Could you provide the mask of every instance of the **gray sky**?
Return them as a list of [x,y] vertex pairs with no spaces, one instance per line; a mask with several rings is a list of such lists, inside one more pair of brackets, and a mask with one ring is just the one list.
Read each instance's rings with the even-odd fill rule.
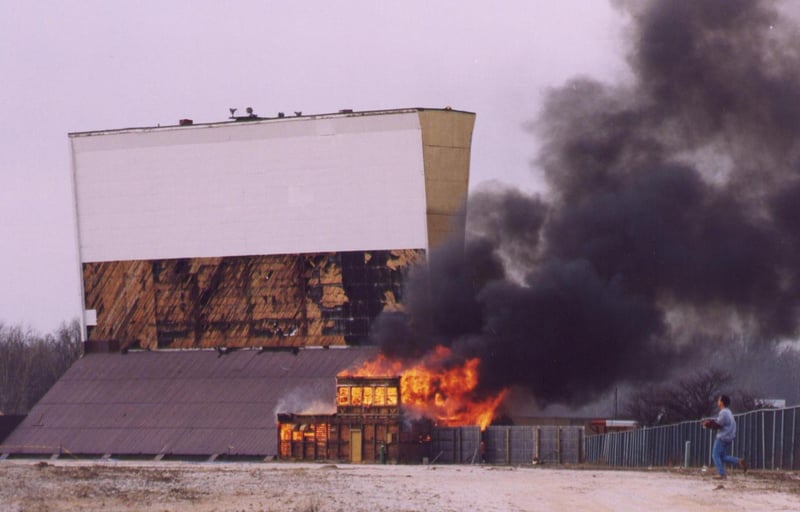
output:
[[473,138],[471,188],[492,179],[536,191],[539,182],[530,163],[536,152],[535,140],[523,127],[536,116],[543,91],[579,74],[615,83],[627,75],[621,43],[624,19],[605,2],[597,0],[518,0],[501,2],[408,0],[401,2],[349,1],[265,1],[173,0],[63,1],[0,0],[0,108],[5,119],[0,129],[0,241],[0,322],[47,332],[80,314],[80,292],[70,174],[69,132],[173,124],[183,117],[206,123],[227,119],[229,107],[253,107],[257,115],[272,116],[279,112],[327,113],[344,108],[359,110],[410,107],[451,107],[478,113]]

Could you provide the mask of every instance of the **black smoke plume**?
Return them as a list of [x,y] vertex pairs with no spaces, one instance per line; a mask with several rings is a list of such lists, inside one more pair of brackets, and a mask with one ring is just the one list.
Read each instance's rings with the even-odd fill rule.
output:
[[617,382],[656,381],[700,353],[696,341],[736,335],[767,341],[796,338],[799,330],[800,282],[800,36],[778,3],[748,0],[617,2],[631,21],[629,62],[633,77],[628,83],[610,85],[579,77],[550,92],[536,128],[542,144],[538,162],[548,185],[548,193],[533,197],[508,189],[488,189],[469,197],[470,235],[465,248],[454,244],[432,252],[428,266],[415,272],[408,284],[405,314],[384,314],[375,324],[374,337],[386,354],[415,359],[439,344],[451,347],[455,358],[480,357],[481,389],[488,392],[511,386],[522,386],[543,402],[585,403]]

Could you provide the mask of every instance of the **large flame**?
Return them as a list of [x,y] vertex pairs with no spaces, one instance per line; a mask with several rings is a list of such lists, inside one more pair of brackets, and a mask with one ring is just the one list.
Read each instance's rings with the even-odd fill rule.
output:
[[453,365],[451,351],[443,346],[437,346],[434,351],[416,363],[409,364],[399,360],[391,360],[382,354],[354,370],[343,372],[341,376],[368,377],[391,377],[400,376],[401,402],[405,412],[434,419],[438,425],[449,426],[477,425],[484,429],[491,423],[497,408],[505,397],[507,389],[494,396],[478,399],[475,395],[479,377],[478,372],[479,359],[475,358],[467,360],[459,365]]

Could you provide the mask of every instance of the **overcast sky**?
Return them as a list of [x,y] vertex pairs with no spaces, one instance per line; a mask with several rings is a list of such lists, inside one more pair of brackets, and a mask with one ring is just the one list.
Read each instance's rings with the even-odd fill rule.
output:
[[530,191],[540,188],[532,161],[537,144],[524,125],[536,117],[543,92],[579,74],[610,82],[624,80],[626,71],[622,46],[623,17],[602,0],[520,0],[499,2],[408,0],[401,2],[351,1],[254,1],[185,0],[88,1],[0,0],[0,107],[4,118],[0,130],[0,241],[0,322],[47,332],[80,314],[80,289],[70,172],[69,132],[176,124],[182,117],[205,123],[226,120],[229,107],[253,107],[257,115],[273,116],[278,112],[328,113],[347,108],[358,110],[410,107],[451,107],[478,113],[472,144],[471,188],[494,179]]

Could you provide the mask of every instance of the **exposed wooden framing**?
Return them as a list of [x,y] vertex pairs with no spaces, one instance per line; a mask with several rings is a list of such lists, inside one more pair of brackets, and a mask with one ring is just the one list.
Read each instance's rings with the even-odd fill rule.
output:
[[[211,258],[188,258],[169,260],[100,262],[83,264],[86,308],[97,310],[97,325],[89,328],[88,340],[116,340],[122,348],[275,347],[343,345],[349,342],[361,342],[367,337],[369,324],[384,308],[397,309],[395,299],[411,265],[422,258],[423,249],[413,250]],[[361,274],[380,276],[365,287]]]

